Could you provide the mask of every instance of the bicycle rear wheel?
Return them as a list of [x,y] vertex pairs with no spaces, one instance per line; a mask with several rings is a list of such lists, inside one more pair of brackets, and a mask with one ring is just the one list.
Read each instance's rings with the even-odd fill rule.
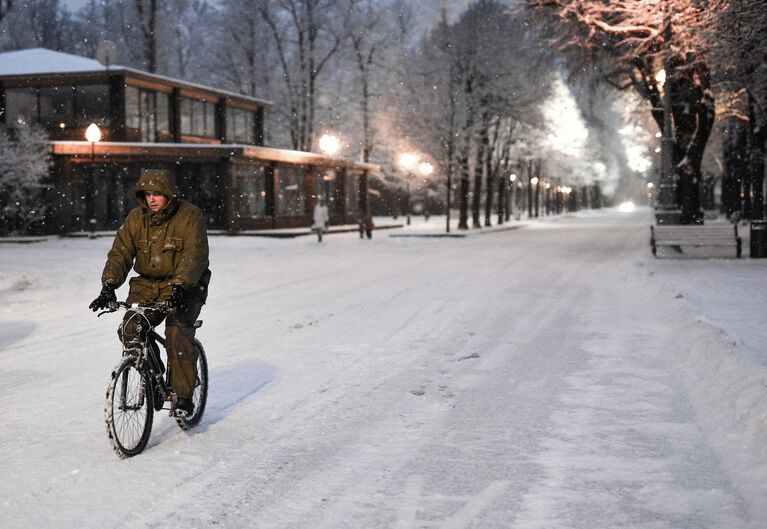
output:
[[108,436],[114,451],[122,458],[132,457],[142,452],[148,443],[153,423],[153,394],[148,374],[136,368],[135,359],[131,357],[125,357],[117,367],[113,370],[106,394],[105,417]]
[[208,384],[208,369],[206,355],[203,347],[199,340],[194,339],[194,343],[198,350],[197,371],[197,379],[192,398],[195,406],[193,415],[182,417],[176,417],[177,424],[183,429],[187,430],[197,425],[200,421],[204,413],[207,400]]

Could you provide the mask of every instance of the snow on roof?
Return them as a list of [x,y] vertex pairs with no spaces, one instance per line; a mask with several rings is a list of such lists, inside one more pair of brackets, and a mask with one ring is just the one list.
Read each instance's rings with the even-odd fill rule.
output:
[[[0,76],[40,75],[61,74],[75,74],[107,71],[107,67],[96,60],[84,57],[43,48],[34,48],[0,53]],[[159,80],[189,87],[207,90],[238,99],[252,101],[262,105],[271,106],[272,102],[268,100],[203,85],[118,65],[109,65],[109,71],[131,72]]]
[[[27,49],[0,53],[0,76],[43,74],[101,72],[105,71],[106,67],[97,60],[42,48]],[[109,66],[113,68],[123,69],[121,66]]]

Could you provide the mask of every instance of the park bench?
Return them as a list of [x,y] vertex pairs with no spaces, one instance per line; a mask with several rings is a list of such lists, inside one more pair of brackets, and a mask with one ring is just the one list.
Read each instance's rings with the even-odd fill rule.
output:
[[663,246],[671,247],[680,253],[683,253],[682,247],[707,247],[730,246],[735,248],[737,257],[741,257],[742,245],[741,238],[738,234],[737,225],[710,224],[708,225],[665,225],[651,226],[651,242],[652,252],[657,258],[657,248]]

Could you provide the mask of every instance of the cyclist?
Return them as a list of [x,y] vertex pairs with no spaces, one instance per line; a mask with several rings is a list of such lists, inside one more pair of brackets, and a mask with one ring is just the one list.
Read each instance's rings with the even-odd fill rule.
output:
[[[198,353],[192,342],[195,335],[194,324],[207,297],[207,288],[210,280],[208,240],[203,213],[198,207],[176,196],[175,185],[169,172],[162,171],[144,171],[134,191],[140,206],[130,211],[116,235],[102,274],[102,288],[100,294],[88,307],[95,311],[105,308],[109,302],[116,301],[115,290],[124,283],[132,266],[139,275],[130,279],[130,289],[127,302],[132,304],[167,301],[174,310],[169,314],[155,310],[148,315],[153,326],[159,324],[166,316],[165,333],[171,384],[175,394],[170,414],[180,417],[194,414],[194,406],[192,397],[197,377],[196,366]],[[136,335],[136,319],[129,310],[118,333],[122,341]]]

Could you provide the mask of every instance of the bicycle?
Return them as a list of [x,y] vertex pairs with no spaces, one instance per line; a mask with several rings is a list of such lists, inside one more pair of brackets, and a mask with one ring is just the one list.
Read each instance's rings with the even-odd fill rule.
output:
[[[132,315],[126,323],[137,317],[135,324],[136,334],[129,336],[122,335],[123,347],[122,359],[112,372],[106,395],[105,416],[108,437],[115,452],[122,458],[128,458],[139,454],[145,449],[151,433],[154,412],[169,409],[172,417],[175,394],[170,385],[169,370],[165,370],[160,354],[159,344],[165,348],[165,339],[156,332],[146,314],[152,310],[168,313],[172,310],[167,302],[159,302],[133,305],[123,302],[111,302],[98,316],[123,309],[131,311]],[[194,414],[187,416],[175,416],[178,426],[186,431],[199,423],[204,413],[207,399],[208,381],[207,359],[202,344],[196,338],[192,341],[198,349],[197,378],[193,394]],[[193,328],[201,328],[202,320],[196,320]],[[165,407],[166,401],[171,403],[169,407]]]

